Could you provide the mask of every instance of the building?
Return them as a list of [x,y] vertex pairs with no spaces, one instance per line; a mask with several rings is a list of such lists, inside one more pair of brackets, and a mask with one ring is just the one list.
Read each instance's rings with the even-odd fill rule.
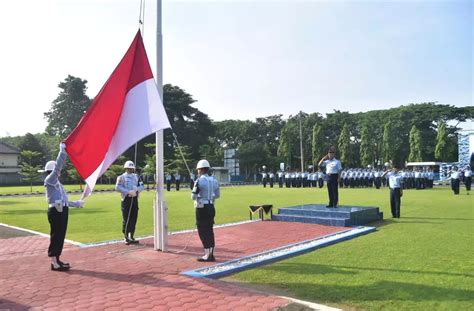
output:
[[236,153],[236,149],[228,149],[224,150],[224,167],[228,169],[228,172],[230,176],[236,176],[240,175],[239,161],[235,157]]
[[459,166],[462,170],[474,160],[474,129],[468,129],[459,131],[458,136],[458,160]]
[[21,177],[20,172],[19,161],[20,151],[16,148],[6,144],[0,141],[0,185],[13,184],[17,184],[21,182]]

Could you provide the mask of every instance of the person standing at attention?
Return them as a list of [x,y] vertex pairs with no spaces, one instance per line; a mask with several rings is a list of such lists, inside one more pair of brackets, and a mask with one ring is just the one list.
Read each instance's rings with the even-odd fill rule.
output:
[[318,166],[324,166],[326,169],[327,180],[327,184],[329,199],[329,204],[325,207],[332,208],[337,208],[338,204],[338,187],[340,175],[341,169],[342,171],[342,166],[340,161],[336,159],[336,149],[333,145],[329,149],[328,154],[326,155],[319,161]]
[[131,161],[126,161],[124,165],[125,173],[117,177],[115,190],[121,193],[122,230],[124,237],[124,243],[127,245],[140,243],[134,237],[135,230],[138,217],[138,212],[139,208],[138,203],[138,193],[144,190],[144,185],[139,175],[135,174],[135,164]]
[[210,165],[208,161],[202,158],[198,163],[196,168],[199,176],[194,185],[191,196],[194,201],[197,228],[199,237],[202,243],[204,250],[204,255],[196,260],[203,262],[211,262],[215,261],[214,253],[215,241],[213,228],[215,215],[214,201],[220,197],[219,183],[214,177],[209,175]]
[[389,169],[383,173],[383,177],[387,176],[390,190],[390,202],[392,217],[395,218],[400,218],[400,214],[401,198],[403,194],[403,177],[399,172],[401,167],[398,164],[394,164],[393,169]]

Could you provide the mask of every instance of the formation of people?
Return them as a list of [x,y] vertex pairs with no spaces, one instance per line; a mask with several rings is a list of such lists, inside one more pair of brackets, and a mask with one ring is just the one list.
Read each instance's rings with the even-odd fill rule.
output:
[[[273,172],[262,172],[262,183],[263,187],[273,187],[277,185],[281,188],[285,187],[288,188],[312,187],[323,188],[325,183],[329,182],[329,177],[321,168],[314,172],[306,171],[302,172],[298,170],[277,171],[275,175]],[[379,188],[388,186],[388,176],[382,177],[384,170],[369,167],[371,168],[350,168],[341,170],[338,183],[340,188],[368,188],[372,187]],[[404,189],[425,189],[433,187],[434,177],[434,171],[427,169],[421,169],[415,168],[414,170],[410,169],[404,169],[399,172],[404,181],[403,186]]]

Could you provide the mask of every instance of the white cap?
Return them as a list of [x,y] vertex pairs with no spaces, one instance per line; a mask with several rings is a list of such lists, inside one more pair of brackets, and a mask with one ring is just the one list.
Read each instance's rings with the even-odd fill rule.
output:
[[135,169],[135,166],[133,162],[129,160],[125,162],[124,167],[124,168],[129,169]]
[[208,161],[204,159],[200,160],[197,164],[196,169],[205,168],[210,168],[210,165]]
[[50,161],[48,161],[45,165],[44,171],[46,172],[47,171],[53,171],[56,165],[56,162],[52,160]]

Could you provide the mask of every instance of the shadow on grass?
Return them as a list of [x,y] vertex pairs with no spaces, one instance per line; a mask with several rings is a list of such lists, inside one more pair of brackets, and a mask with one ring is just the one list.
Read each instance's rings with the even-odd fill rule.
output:
[[472,218],[450,218],[448,217],[444,218],[426,217],[404,217],[402,218],[409,219],[421,219],[438,220],[451,220],[468,221],[473,221],[474,219]]
[[0,206],[5,206],[18,204],[22,203],[19,201],[12,201],[4,200],[0,200]]
[[[295,283],[293,288],[297,289],[296,292],[300,298],[307,299],[313,299],[317,298],[325,302],[340,303],[345,303],[348,301],[360,302],[392,300],[393,301],[401,301],[424,302],[431,301],[446,302],[450,301],[463,302],[471,302],[474,294],[474,291],[433,286],[390,281],[381,281],[368,285],[326,285],[310,283]],[[279,283],[261,284],[278,288],[281,284]]]
[[[18,209],[13,210],[1,211],[0,213],[6,215],[19,215],[17,216],[25,215],[29,215],[42,214],[47,215],[47,209],[45,208],[40,208],[36,209],[26,209],[28,210]],[[87,210],[88,214],[105,213],[104,211],[96,210]],[[71,214],[71,208],[68,213]]]
[[[301,264],[284,263],[280,263],[274,270],[279,271],[284,271],[289,273],[293,273],[305,275],[310,274],[316,275],[321,274],[327,274],[331,273],[336,274],[358,274],[358,271],[381,271],[388,272],[405,273],[425,275],[456,276],[469,277],[474,278],[474,274],[464,273],[457,273],[441,271],[423,271],[396,269],[387,268],[367,267],[354,266],[336,265],[305,264],[303,267]],[[273,270],[272,265],[265,268],[268,270]]]

